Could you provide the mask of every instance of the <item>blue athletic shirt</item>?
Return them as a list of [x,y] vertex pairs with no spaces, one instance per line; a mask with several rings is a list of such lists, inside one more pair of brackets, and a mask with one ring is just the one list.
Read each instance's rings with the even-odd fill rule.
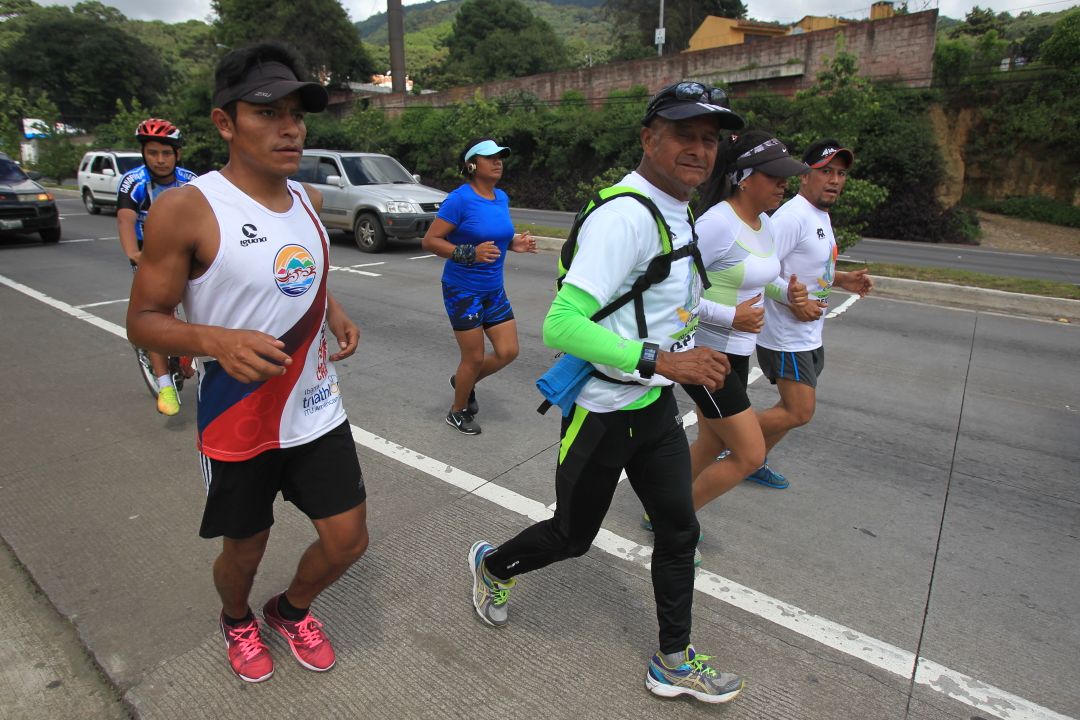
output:
[[181,167],[176,167],[174,173],[174,181],[166,186],[156,183],[146,166],[142,165],[126,173],[121,179],[118,190],[118,209],[130,209],[137,213],[135,228],[139,249],[142,250],[143,238],[143,228],[151,203],[163,191],[184,185],[197,177],[195,173]]
[[478,195],[469,184],[464,184],[450,193],[439,209],[437,217],[456,226],[446,238],[455,245],[469,244],[478,245],[484,242],[493,241],[502,254],[491,263],[478,262],[469,267],[447,259],[441,281],[451,286],[481,292],[497,290],[503,287],[503,267],[506,254],[515,234],[509,211],[509,199],[505,192],[495,188],[495,200],[490,200]]

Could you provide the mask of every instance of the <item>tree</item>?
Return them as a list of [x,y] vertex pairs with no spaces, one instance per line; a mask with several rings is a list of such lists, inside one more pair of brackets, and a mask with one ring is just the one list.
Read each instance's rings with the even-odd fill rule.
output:
[[[691,36],[708,16],[735,18],[744,18],[748,9],[741,0],[666,0],[664,15],[664,25],[666,32],[664,54],[676,54],[686,49]],[[604,8],[617,30],[617,43],[619,56],[627,60],[636,55],[647,55],[650,48],[654,48],[654,32],[659,22],[658,3],[654,0],[606,0]]]
[[441,86],[524,76],[555,70],[563,66],[566,57],[564,45],[547,23],[536,17],[518,0],[465,0],[454,20],[451,32],[444,43],[449,55],[436,76],[441,76]]
[[1041,56],[1043,60],[1063,69],[1076,71],[1080,69],[1080,9],[1076,9],[1070,12],[1055,25],[1051,35],[1040,47]]
[[0,70],[12,87],[18,88],[28,95],[33,91],[42,91],[58,108],[60,117],[68,123],[88,127],[106,119],[118,99],[138,98],[144,105],[152,105],[168,86],[168,74],[157,53],[149,46],[119,28],[106,23],[92,13],[78,13],[63,7],[35,8],[4,23],[10,41],[0,47]]
[[218,17],[214,24],[218,42],[234,49],[259,41],[277,40],[297,49],[311,72],[322,81],[341,86],[351,80],[367,81],[374,69],[371,59],[362,44],[358,30],[350,21],[346,12],[338,0],[212,0],[212,6]]

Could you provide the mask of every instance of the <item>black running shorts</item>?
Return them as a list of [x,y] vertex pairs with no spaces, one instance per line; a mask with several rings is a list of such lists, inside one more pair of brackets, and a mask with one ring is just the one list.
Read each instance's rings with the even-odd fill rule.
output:
[[729,354],[725,353],[731,365],[731,373],[726,377],[723,387],[710,393],[706,388],[700,385],[682,385],[683,389],[694,402],[706,418],[715,419],[733,416],[750,408],[751,406],[747,393],[749,369],[749,356]]
[[274,522],[273,505],[278,492],[313,520],[328,518],[354,508],[366,500],[366,492],[362,474],[348,420],[328,433],[303,445],[266,451],[248,460],[235,462],[219,461],[200,454],[207,498],[199,534],[204,538],[225,537],[236,539],[251,537],[271,527]]

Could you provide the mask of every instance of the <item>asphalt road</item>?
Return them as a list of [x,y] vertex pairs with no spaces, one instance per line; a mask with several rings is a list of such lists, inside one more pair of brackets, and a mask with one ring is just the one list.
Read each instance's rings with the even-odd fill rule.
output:
[[[1040,254],[1028,254],[1004,252],[961,245],[948,245],[865,238],[839,257],[856,262],[889,263],[968,270],[988,274],[1048,280],[1080,284],[1080,257],[1063,257]],[[516,222],[531,223],[539,226],[569,229],[572,225],[574,213],[514,208],[511,213]]]
[[[368,485],[372,544],[368,554],[316,603],[339,650],[339,665],[324,678],[297,669],[280,643],[271,644],[279,665],[273,681],[244,689],[227,673],[214,624],[218,607],[208,573],[216,547],[195,537],[203,490],[192,445],[194,394],[187,388],[179,417],[156,416],[122,332],[130,279],[110,215],[86,216],[76,200],[64,200],[65,242],[47,247],[33,238],[0,243],[0,320],[9,339],[0,354],[7,389],[0,421],[0,534],[133,711],[143,718],[356,716],[375,706],[387,717],[471,717],[483,712],[508,717],[716,717],[714,708],[656,701],[640,687],[645,660],[656,642],[648,564],[651,538],[639,525],[641,507],[628,487],[619,488],[595,548],[586,557],[524,576],[512,596],[512,625],[503,632],[480,627],[469,604],[464,555],[474,539],[502,540],[550,510],[559,418],[533,412],[540,399],[532,384],[553,359],[538,335],[552,293],[553,255],[512,255],[507,261],[507,286],[517,314],[522,353],[516,362],[478,388],[483,435],[464,438],[443,423],[456,351],[441,305],[438,261],[406,241],[377,256],[360,254],[345,236],[333,237],[330,288],[363,329],[360,352],[337,368]],[[749,679],[747,692],[723,712],[725,717],[806,720],[932,718],[1080,718],[1075,662],[1080,653],[1080,375],[1080,330],[1068,325],[870,297],[850,305],[827,324],[828,362],[813,423],[790,434],[769,459],[793,484],[784,492],[743,484],[701,512],[704,564],[695,601],[695,643]],[[307,522],[283,504],[255,594],[258,602],[287,582],[298,551],[311,537]],[[750,390],[755,407],[775,402],[775,390],[759,380]]]

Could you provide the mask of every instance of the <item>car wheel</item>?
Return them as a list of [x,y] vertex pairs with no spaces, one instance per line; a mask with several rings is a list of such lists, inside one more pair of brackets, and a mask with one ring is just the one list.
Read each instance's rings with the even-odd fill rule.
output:
[[38,231],[44,243],[55,243],[59,241],[61,237],[61,228],[58,224],[56,227],[44,229]]
[[357,218],[354,228],[354,237],[355,243],[359,250],[366,253],[378,253],[384,251],[386,244],[386,237],[380,221],[374,213],[362,213]]
[[88,188],[83,191],[82,197],[84,205],[89,213],[95,215],[100,213],[100,209],[94,201],[92,193]]

